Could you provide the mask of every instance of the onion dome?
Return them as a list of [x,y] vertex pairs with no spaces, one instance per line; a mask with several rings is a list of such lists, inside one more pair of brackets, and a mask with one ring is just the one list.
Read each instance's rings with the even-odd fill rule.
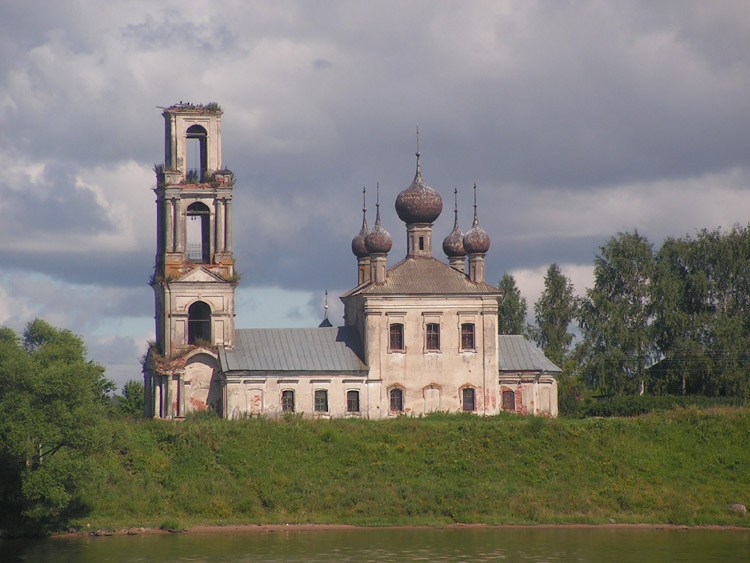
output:
[[442,210],[442,200],[439,194],[425,183],[421,176],[420,161],[419,162],[420,155],[419,150],[416,154],[417,158],[417,167],[415,177],[411,185],[400,193],[397,197],[395,204],[395,208],[398,215],[401,220],[408,224],[417,223],[432,223],[437,219]]
[[454,189],[454,226],[452,232],[443,240],[443,249],[447,257],[458,257],[465,256],[467,253],[464,247],[464,235],[458,226],[457,213],[457,189]]
[[490,246],[490,239],[486,232],[479,226],[477,214],[476,193],[476,183],[474,186],[474,219],[472,227],[466,234],[463,239],[463,243],[465,251],[470,254],[483,254],[487,252]]
[[379,210],[379,192],[376,207],[376,221],[374,227],[365,237],[365,243],[366,249],[369,254],[385,254],[389,252],[392,246],[392,239],[389,233],[382,227]]
[[363,188],[363,218],[362,227],[359,233],[352,239],[351,246],[353,254],[358,258],[363,258],[369,255],[365,243],[365,239],[368,233],[366,217],[366,207],[364,202],[365,194],[365,188]]

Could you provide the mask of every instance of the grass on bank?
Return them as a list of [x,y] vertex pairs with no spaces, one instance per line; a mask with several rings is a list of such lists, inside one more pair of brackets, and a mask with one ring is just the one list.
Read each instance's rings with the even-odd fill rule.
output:
[[747,446],[750,427],[750,410],[727,408],[704,411],[691,408],[631,418],[571,420],[502,415],[488,418],[466,415],[436,415],[380,421],[355,420],[253,419],[230,421],[198,416],[183,422],[111,420],[111,445],[97,455],[96,468],[83,494],[92,512],[75,524],[82,527],[117,528],[136,525],[182,527],[200,524],[260,523],[336,523],[360,525],[440,525],[454,522],[500,524],[638,522],[652,523],[750,525],[728,509],[731,503],[750,505],[750,450]]

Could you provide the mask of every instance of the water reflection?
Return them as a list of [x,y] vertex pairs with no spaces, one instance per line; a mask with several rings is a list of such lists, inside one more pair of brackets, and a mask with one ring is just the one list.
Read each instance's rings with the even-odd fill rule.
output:
[[524,528],[484,529],[465,528],[456,529],[305,531],[211,534],[186,534],[143,536],[129,536],[0,542],[0,560],[11,562],[129,562],[219,563],[308,561],[313,562],[363,561],[510,561],[565,562],[645,562],[750,561],[750,531],[706,530],[671,530],[592,528]]

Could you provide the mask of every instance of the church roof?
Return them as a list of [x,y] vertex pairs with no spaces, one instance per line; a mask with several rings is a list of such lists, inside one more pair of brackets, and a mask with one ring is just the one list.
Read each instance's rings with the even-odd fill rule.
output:
[[558,373],[562,370],[551,362],[538,347],[522,335],[498,335],[498,344],[499,366],[500,372],[538,371],[545,372],[554,372]]
[[337,372],[366,372],[367,368],[361,359],[362,355],[358,332],[352,327],[326,327],[322,328],[258,329],[241,329],[235,331],[235,342],[233,347],[219,347],[219,353],[222,371],[264,371],[295,372],[299,371],[322,372],[333,375]]
[[388,270],[385,282],[381,283],[368,282],[348,292],[343,297],[360,294],[369,295],[430,295],[441,294],[500,295],[498,289],[484,282],[477,283],[470,280],[465,274],[446,264],[432,257],[415,256],[408,257]]

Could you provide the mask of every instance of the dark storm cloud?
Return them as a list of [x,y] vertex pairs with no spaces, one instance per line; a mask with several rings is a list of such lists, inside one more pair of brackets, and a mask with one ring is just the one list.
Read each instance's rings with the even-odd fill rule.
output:
[[0,188],[3,194],[3,223],[0,230],[6,238],[17,234],[21,236],[28,230],[54,235],[75,234],[94,234],[113,229],[105,213],[92,192],[76,186],[76,167],[63,163],[52,162],[46,165],[42,176],[35,184],[9,185],[7,180],[1,180]]

